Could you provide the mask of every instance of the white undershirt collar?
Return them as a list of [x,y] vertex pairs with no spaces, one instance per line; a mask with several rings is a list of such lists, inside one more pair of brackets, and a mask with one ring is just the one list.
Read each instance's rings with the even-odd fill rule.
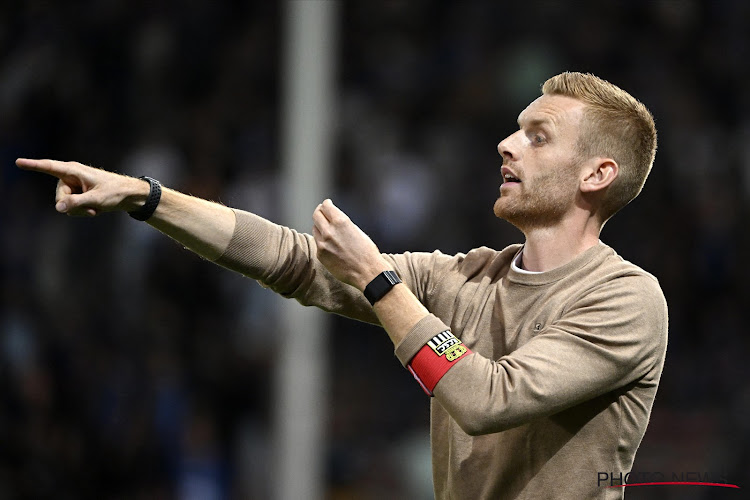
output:
[[522,254],[524,252],[520,251],[512,261],[511,268],[515,271],[519,273],[526,274],[540,274],[543,272],[535,272],[526,270],[521,268],[519,264],[521,260]]

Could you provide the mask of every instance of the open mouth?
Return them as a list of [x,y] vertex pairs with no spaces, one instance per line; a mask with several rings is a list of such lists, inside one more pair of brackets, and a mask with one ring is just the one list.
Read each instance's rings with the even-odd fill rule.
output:
[[511,174],[506,173],[503,177],[503,182],[505,183],[512,182],[521,183],[520,179],[517,178]]

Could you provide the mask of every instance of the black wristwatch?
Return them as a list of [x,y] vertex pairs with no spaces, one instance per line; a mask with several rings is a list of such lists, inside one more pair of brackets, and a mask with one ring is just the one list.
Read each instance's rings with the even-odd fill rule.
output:
[[159,203],[162,192],[162,188],[161,183],[157,180],[147,176],[141,176],[137,178],[148,182],[150,187],[149,193],[143,206],[131,212],[128,212],[131,217],[140,221],[145,221],[151,217],[155,211]]
[[368,301],[373,305],[384,296],[397,284],[402,283],[402,281],[394,271],[387,270],[376,276],[364,289],[364,294]]

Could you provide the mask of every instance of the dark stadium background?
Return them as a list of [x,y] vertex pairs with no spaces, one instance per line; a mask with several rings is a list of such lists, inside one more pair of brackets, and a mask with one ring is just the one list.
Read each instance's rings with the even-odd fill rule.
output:
[[[272,383],[279,300],[256,284],[203,261],[151,229],[117,213],[93,219],[71,219],[53,211],[54,179],[15,169],[15,157],[71,159],[135,175],[150,174],[172,187],[277,219],[283,186],[279,186],[280,72],[283,9],[276,2],[78,1],[33,1],[0,3],[0,280],[0,499],[197,498],[201,480],[219,487],[225,498],[267,498],[272,490]],[[659,278],[670,306],[670,338],[667,362],[650,425],[633,469],[646,472],[695,472],[742,486],[741,491],[704,487],[630,487],[628,499],[740,498],[750,485],[749,255],[750,161],[750,4],[743,1],[511,2],[341,1],[339,12],[334,200],[386,251],[421,250],[465,251],[480,244],[501,248],[522,236],[490,211],[500,180],[496,143],[515,129],[516,116],[538,93],[543,80],[563,70],[589,71],[618,84],[642,100],[655,114],[659,135],[658,157],[642,196],[606,225],[601,239]],[[335,317],[328,342],[331,389],[324,460],[328,498],[429,498],[428,400],[393,355],[387,336],[377,329]],[[560,482],[597,480],[561,471]]]

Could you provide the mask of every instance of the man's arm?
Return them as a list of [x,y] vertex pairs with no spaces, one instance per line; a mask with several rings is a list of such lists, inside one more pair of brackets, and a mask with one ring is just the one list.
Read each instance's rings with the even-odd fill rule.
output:
[[[497,360],[489,359],[472,352],[455,339],[442,321],[428,312],[408,288],[398,284],[374,305],[380,323],[387,331],[396,348],[397,356],[415,375],[426,391],[432,393],[440,403],[466,433],[476,435],[497,432],[552,414],[624,386],[649,374],[645,383],[657,385],[666,347],[666,305],[657,283],[643,276],[633,276],[610,282],[580,299],[572,310],[519,349]],[[381,258],[373,242],[328,200],[316,208],[314,235],[318,243],[318,258],[335,277],[362,290],[378,273],[391,268]]]
[[[19,159],[15,162],[20,168],[48,174],[58,178],[55,202],[57,211],[73,216],[94,216],[103,212],[118,211],[134,211],[145,203],[149,190],[149,183],[142,180],[91,167],[75,162],[65,162],[50,160]],[[161,200],[153,216],[146,222],[208,260],[214,261],[223,254],[232,238],[235,222],[235,215],[231,209],[220,204],[197,198],[166,188],[162,190]]]
[[[294,298],[304,305],[309,305],[365,322],[378,323],[372,308],[359,291],[335,279],[318,260],[315,240],[310,236],[279,225],[248,212],[236,211],[220,204],[197,198],[164,188],[156,210],[147,223],[208,260],[256,280],[285,297]],[[72,216],[92,217],[104,212],[121,211],[131,212],[143,206],[149,193],[149,182],[77,163],[51,160],[17,159],[16,163],[20,168],[52,175],[58,179],[55,201],[57,211]],[[407,256],[398,256],[401,267],[399,272],[407,285],[417,290],[425,287],[413,265],[417,260]],[[390,256],[392,264],[397,266],[397,260]]]

